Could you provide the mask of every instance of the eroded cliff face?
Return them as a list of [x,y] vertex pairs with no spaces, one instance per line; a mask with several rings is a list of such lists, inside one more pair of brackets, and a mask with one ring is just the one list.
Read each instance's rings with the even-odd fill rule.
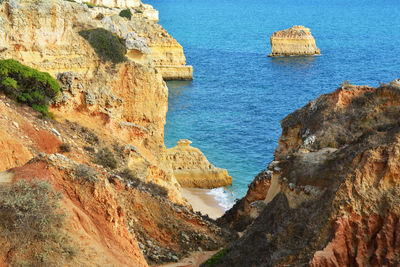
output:
[[[59,101],[53,105],[52,110],[59,119],[68,119],[86,126],[100,133],[106,132],[113,135],[117,135],[125,143],[135,145],[142,156],[146,159],[147,171],[146,179],[151,179],[160,184],[169,188],[171,198],[178,202],[182,202],[179,191],[179,186],[173,176],[169,167],[162,162],[162,155],[165,151],[163,131],[167,109],[168,90],[162,79],[152,65],[144,65],[130,61],[116,65],[102,62],[88,42],[80,36],[79,30],[102,27],[113,28],[123,36],[128,36],[134,29],[133,23],[141,24],[137,21],[130,24],[127,20],[118,16],[106,17],[101,21],[94,19],[91,12],[95,12],[84,5],[65,1],[24,1],[12,0],[2,2],[1,25],[3,35],[1,39],[2,58],[12,58],[39,70],[46,71],[57,77],[62,85],[62,91]],[[153,27],[148,27],[143,30],[152,32]],[[125,29],[123,34],[119,29]],[[129,23],[130,28],[126,29]],[[145,19],[143,24],[147,23]]]
[[[133,17],[129,20],[118,15],[121,9],[99,7],[89,8],[84,4],[75,3],[61,0],[48,1],[32,0],[25,1],[15,0],[3,1],[2,8],[2,18],[0,22],[0,26],[3,30],[0,34],[0,46],[2,50],[1,58],[15,58],[35,68],[45,70],[53,74],[65,71],[72,71],[91,76],[97,70],[99,58],[93,55],[94,51],[77,32],[86,29],[104,28],[115,34],[123,40],[126,46],[126,56],[131,60],[140,64],[156,67],[165,79],[192,79],[192,67],[186,65],[182,46],[157,23],[151,14],[153,7],[146,5],[139,6],[140,13],[132,9]],[[168,74],[169,69],[175,74]]]
[[314,39],[311,34],[310,29],[300,25],[285,30],[274,32],[270,38],[271,46],[271,52],[270,57],[281,56],[306,55],[316,55],[320,54],[320,50],[317,47]]
[[[63,229],[70,237],[71,245],[76,249],[76,256],[67,262],[67,266],[146,266],[150,264],[176,261],[194,251],[203,250],[215,250],[224,245],[227,234],[212,221],[193,212],[190,207],[171,201],[170,190],[165,194],[161,188],[150,183],[162,178],[161,169],[151,164],[134,145],[124,143],[118,136],[114,136],[106,130],[101,133],[75,122],[67,121],[55,121],[38,118],[39,113],[26,106],[17,105],[2,95],[0,101],[0,121],[3,146],[2,151],[5,161],[0,170],[0,187],[22,180],[40,179],[50,182],[56,191],[63,195],[62,207],[67,216],[66,224]],[[99,151],[108,146],[119,164],[114,170],[96,161]],[[0,257],[5,263],[9,263],[13,254],[0,237],[0,244],[5,244],[0,251]],[[60,144],[68,144],[68,150],[62,150]],[[124,171],[127,167],[131,169],[130,174]]]
[[[149,264],[175,261],[193,251],[217,249],[225,243],[224,233],[214,223],[193,212],[181,196],[180,187],[173,174],[171,166],[166,160],[166,149],[163,143],[165,118],[167,108],[168,90],[151,56],[151,45],[178,44],[175,40],[155,22],[136,13],[130,21],[117,15],[120,9],[90,8],[83,4],[59,0],[10,0],[2,2],[0,14],[0,59],[12,58],[35,69],[48,72],[59,81],[61,88],[59,98],[51,104],[50,111],[55,115],[55,120],[37,118],[41,115],[29,107],[20,105],[0,95],[0,143],[2,147],[0,169],[0,186],[34,178],[49,181],[57,191],[63,194],[63,204],[68,217],[65,229],[78,250],[77,255],[69,266],[145,266]],[[116,64],[102,61],[91,45],[81,35],[79,31],[99,28],[109,30],[125,41],[128,61]],[[114,169],[106,166],[98,159],[107,148],[118,163]],[[9,263],[11,253],[3,245],[0,254],[0,264]],[[132,53],[148,59],[131,58]],[[81,168],[89,175],[80,176]],[[62,151],[59,145],[67,146],[68,150]],[[179,229],[172,225],[183,225]],[[169,55],[174,58],[174,52]]]
[[232,183],[232,178],[228,173],[226,169],[217,168],[210,163],[202,152],[197,148],[191,146],[192,141],[185,139],[178,140],[177,146],[176,146],[167,150],[166,158],[172,167],[174,175],[177,180],[182,187],[195,188],[213,188],[231,185]]
[[[315,266],[397,266],[400,262],[400,255],[398,251],[400,239],[397,233],[399,228],[400,156],[400,122],[399,117],[400,89],[396,83],[377,88],[362,86],[344,85],[331,94],[323,95],[282,120],[282,135],[275,153],[275,159],[269,166],[271,181],[269,186],[261,185],[262,190],[267,189],[264,200],[265,208],[260,211],[258,216],[246,230],[241,238],[229,247],[227,255],[219,262],[219,266],[241,266],[245,265],[258,266],[306,265]],[[240,214],[240,209],[231,210],[233,220],[250,214]],[[259,196],[258,190],[250,189],[248,195]]]

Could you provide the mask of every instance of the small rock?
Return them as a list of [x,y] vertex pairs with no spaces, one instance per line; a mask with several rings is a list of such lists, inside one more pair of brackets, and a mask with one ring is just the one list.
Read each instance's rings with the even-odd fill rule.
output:
[[292,190],[295,188],[295,184],[293,183],[289,183],[289,187],[291,191]]
[[52,128],[51,131],[58,136],[62,136],[61,135],[55,128]]
[[12,122],[13,125],[17,128],[19,128],[19,124],[16,122]]
[[274,171],[278,171],[277,172],[281,171],[281,168],[276,166],[275,168],[274,166]]
[[6,102],[5,105],[8,107],[10,107],[10,104]]
[[95,103],[95,99],[96,99],[95,95],[88,91],[87,90],[85,98],[86,104],[90,105],[94,105]]

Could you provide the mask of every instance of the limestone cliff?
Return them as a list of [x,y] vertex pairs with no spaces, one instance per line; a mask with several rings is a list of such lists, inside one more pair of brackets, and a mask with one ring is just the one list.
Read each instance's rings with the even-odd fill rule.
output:
[[[46,71],[59,78],[62,88],[62,93],[58,102],[53,105],[52,111],[61,119],[68,119],[81,124],[101,133],[107,132],[113,134],[117,133],[123,142],[135,145],[146,160],[142,171],[143,176],[169,188],[171,199],[181,203],[179,187],[173,176],[172,171],[162,161],[165,150],[163,133],[167,108],[168,89],[152,65],[145,65],[131,61],[115,65],[103,62],[89,43],[79,34],[82,30],[101,28],[112,29],[128,41],[141,41],[134,31],[137,27],[149,35],[157,35],[157,31],[164,31],[159,25],[139,18],[130,22],[117,15],[107,16],[100,20],[95,19],[96,8],[89,8],[85,5],[59,0],[48,1],[34,0],[25,1],[17,0],[4,1],[1,7],[0,27],[2,30],[0,35],[1,58],[12,58],[36,69]],[[165,33],[166,39],[175,40]],[[143,45],[142,50],[147,48]]]
[[274,32],[270,38],[271,46],[271,52],[270,57],[281,56],[304,55],[316,55],[320,54],[320,50],[317,47],[314,39],[311,34],[310,29],[300,25],[285,30]]
[[[85,5],[66,1],[27,1],[9,0],[2,3],[2,18],[0,22],[0,26],[3,30],[0,34],[0,47],[2,51],[1,58],[13,57],[27,64],[50,72],[54,74],[64,71],[73,71],[92,76],[98,64],[98,58],[93,55],[93,49],[89,48],[85,50],[81,48],[88,46],[77,32],[86,29],[104,28],[119,36],[126,46],[126,56],[137,63],[154,67],[161,73],[164,79],[192,79],[192,66],[186,66],[182,46],[159,25],[149,13],[153,8],[145,4],[138,8],[139,14],[134,9],[131,20],[119,16],[120,9],[99,7],[89,8]],[[28,9],[32,9],[32,15],[26,13]],[[89,55],[91,60],[85,61]],[[46,17],[44,12],[48,12]]]
[[[204,250],[215,250],[225,244],[227,235],[213,222],[193,212],[190,207],[172,202],[170,192],[153,183],[157,179],[161,179],[165,175],[159,167],[151,164],[135,145],[124,143],[124,136],[116,136],[107,129],[100,133],[90,126],[97,122],[96,117],[85,120],[85,126],[66,120],[56,121],[38,118],[38,113],[29,107],[19,105],[0,95],[0,137],[2,161],[0,168],[0,191],[6,185],[22,180],[40,179],[50,182],[55,189],[62,194],[62,209],[67,215],[66,225],[63,229],[67,234],[76,252],[75,256],[67,262],[64,266],[146,266],[150,264],[176,261],[193,251]],[[5,267],[13,258],[13,253],[0,234],[0,264]],[[105,166],[111,156],[118,162],[115,169]],[[100,153],[107,146],[112,153],[106,158],[99,158]]]
[[[61,85],[61,95],[49,106],[56,120],[38,119],[40,114],[29,107],[20,105],[0,95],[0,136],[1,152],[0,175],[0,184],[8,184],[33,178],[49,181],[57,191],[63,195],[63,205],[68,216],[66,230],[78,250],[77,256],[67,265],[72,266],[145,266],[149,264],[175,261],[193,251],[218,249],[225,241],[221,229],[212,222],[193,212],[181,196],[180,187],[166,158],[166,149],[164,145],[164,126],[167,109],[168,89],[151,57],[152,45],[167,47],[179,44],[155,22],[138,13],[129,20],[118,15],[119,9],[97,7],[89,8],[84,4],[59,0],[4,0],[0,6],[0,59],[11,58],[38,70],[49,72]],[[125,59],[120,62],[113,62],[103,56],[83,32],[103,34],[126,48]],[[10,262],[13,252],[7,249],[6,242],[0,238],[0,266]],[[143,61],[132,54],[148,58]],[[184,225],[180,229],[174,225]],[[168,56],[174,57],[174,52]]]
[[[398,115],[400,111],[400,88],[396,82],[377,88],[345,84],[334,92],[321,96],[304,107],[287,116],[281,123],[283,129],[275,155],[274,161],[269,164],[269,172],[270,186],[260,185],[260,190],[250,189],[245,199],[259,199],[261,190],[266,190],[263,207],[240,239],[229,246],[226,256],[216,266],[282,266],[286,265],[303,266],[396,266],[400,264],[400,240],[397,233],[399,228],[400,214],[400,171],[400,121]],[[249,218],[250,214],[239,206],[230,211],[231,215],[224,223],[231,222],[232,227],[239,218]]]
[[203,188],[213,188],[225,186],[232,184],[232,178],[228,173],[226,169],[217,168],[212,165],[198,148],[190,146],[191,141],[184,139],[178,140],[177,146],[176,146],[167,150],[167,160],[171,165],[176,179],[182,187]]

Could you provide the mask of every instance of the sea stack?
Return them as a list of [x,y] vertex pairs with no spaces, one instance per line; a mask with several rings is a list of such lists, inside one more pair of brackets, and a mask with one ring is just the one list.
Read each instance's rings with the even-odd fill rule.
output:
[[317,47],[314,39],[309,28],[307,28],[301,25],[296,25],[291,28],[285,30],[274,32],[270,38],[271,46],[271,53],[268,57],[285,56],[313,55],[320,55],[320,51]]
[[226,169],[217,168],[212,165],[201,151],[197,148],[190,146],[192,142],[186,139],[182,139],[178,141],[177,146],[176,146],[167,150],[167,160],[171,163],[174,175],[177,180],[182,187],[195,188],[213,188],[225,186],[232,184],[232,178],[228,173]]

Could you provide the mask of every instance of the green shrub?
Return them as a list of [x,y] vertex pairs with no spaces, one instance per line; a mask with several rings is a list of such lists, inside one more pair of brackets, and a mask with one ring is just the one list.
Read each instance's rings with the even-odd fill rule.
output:
[[71,145],[67,143],[61,143],[59,147],[59,151],[62,153],[69,152],[71,151]]
[[114,155],[111,150],[107,147],[100,149],[96,156],[94,160],[94,163],[99,164],[105,167],[112,168],[110,169],[115,169],[117,166],[117,160],[116,160]]
[[42,72],[21,64],[15,60],[9,59],[7,60],[0,60],[0,90],[4,92],[9,97],[26,104],[45,115],[49,115],[48,108],[50,101],[58,95],[60,91],[60,86],[57,81],[48,74],[49,73]]
[[89,166],[84,164],[80,164],[75,166],[75,174],[78,179],[82,180],[82,179],[86,181],[91,183],[95,183],[98,179],[97,178],[96,172]]
[[96,53],[103,62],[110,61],[113,63],[119,63],[127,60],[125,56],[126,48],[123,41],[122,41],[116,36],[109,31],[102,28],[96,28],[98,29],[83,30],[78,33],[88,41],[91,46],[92,46]]
[[145,184],[145,185],[153,195],[157,195],[159,196],[166,197],[168,196],[168,192],[166,188],[157,184],[156,184],[152,182],[149,182]]
[[[99,139],[97,135],[91,130],[86,127],[82,126],[81,129],[80,128],[82,134],[85,139],[86,142],[92,145],[96,145],[99,144]],[[80,127],[79,124],[78,127]],[[94,149],[93,150],[94,152]]]
[[126,9],[122,10],[119,14],[119,16],[127,18],[129,20],[131,20],[132,14],[131,10],[129,9]]
[[202,264],[200,265],[203,267],[208,267],[215,266],[220,260],[223,257],[227,254],[227,250],[228,249],[224,248],[215,254],[209,259]]
[[142,14],[144,12],[139,9],[135,9],[135,13]]
[[95,6],[95,5],[88,2],[83,2],[84,5],[85,3],[88,7],[89,8],[94,8]]
[[135,172],[128,168],[125,168],[121,173],[120,171],[120,175],[123,179],[124,178],[130,182],[131,186],[136,187],[137,187],[144,184],[140,178],[138,178]]
[[0,236],[7,241],[7,245],[8,255],[11,255],[11,266],[55,266],[72,257],[75,255],[75,249],[69,245],[68,237],[63,233],[62,228],[66,216],[60,210],[60,204],[61,194],[54,191],[49,183],[42,181],[35,180],[31,182],[22,181],[10,186],[2,186],[0,190]]

